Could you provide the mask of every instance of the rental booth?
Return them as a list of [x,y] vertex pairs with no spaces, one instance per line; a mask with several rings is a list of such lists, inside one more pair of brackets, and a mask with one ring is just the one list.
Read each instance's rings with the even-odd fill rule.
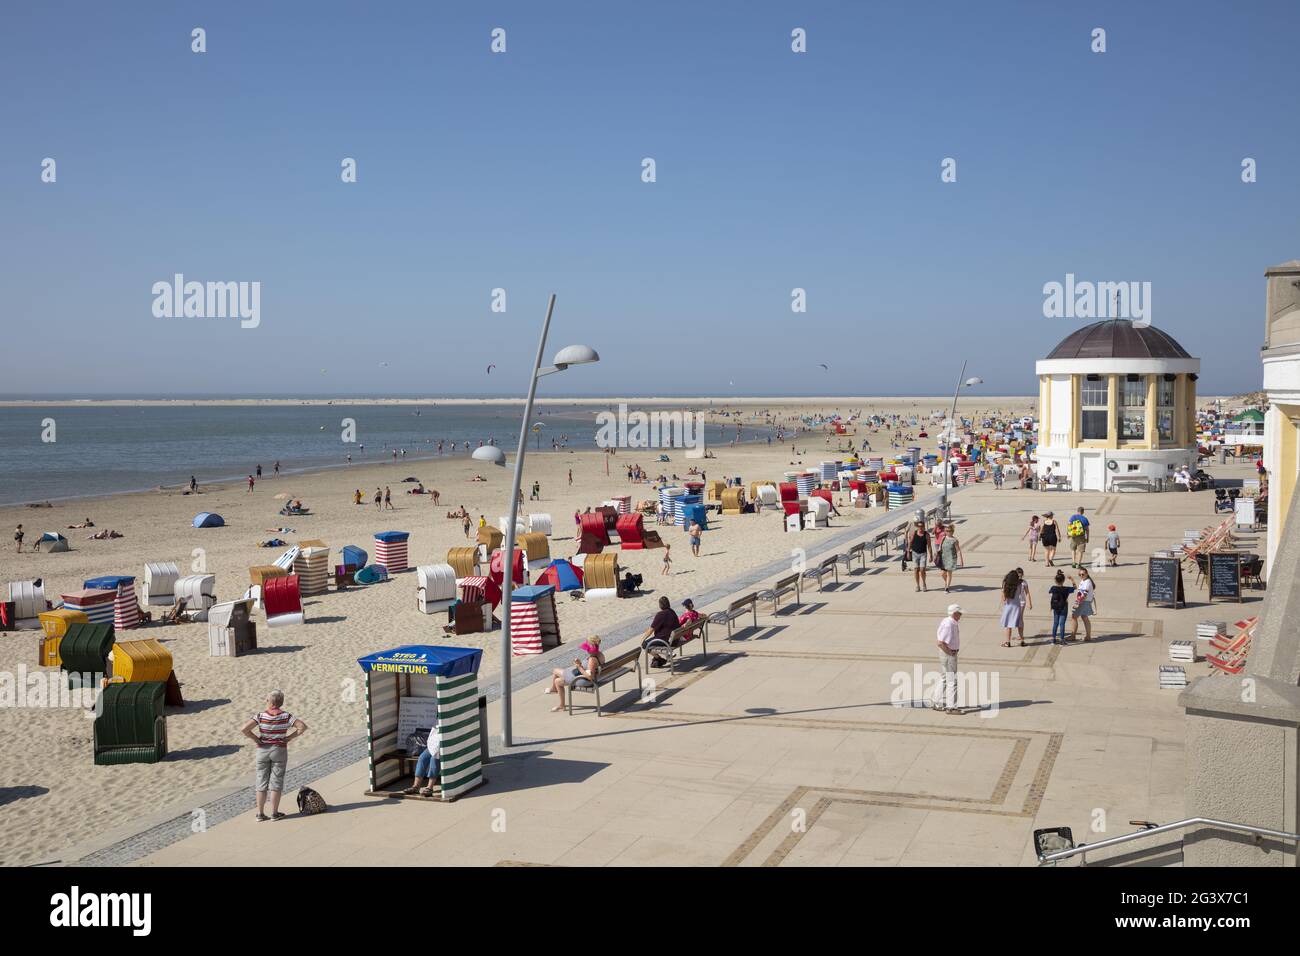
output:
[[437,726],[440,738],[438,753],[439,774],[435,791],[441,801],[450,801],[485,782],[481,771],[486,754],[486,701],[480,699],[476,676],[483,655],[480,649],[410,645],[379,652],[357,660],[366,676],[368,775],[367,795],[400,798],[419,756],[410,739],[412,734]]

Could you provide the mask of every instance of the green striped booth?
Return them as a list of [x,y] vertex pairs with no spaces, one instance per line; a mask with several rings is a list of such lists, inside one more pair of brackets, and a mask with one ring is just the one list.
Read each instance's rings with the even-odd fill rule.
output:
[[407,752],[405,734],[411,729],[411,713],[435,714],[440,736],[439,759],[440,798],[448,802],[483,783],[483,738],[477,678],[482,652],[478,649],[413,645],[379,652],[357,660],[366,675],[369,795],[390,796],[399,795],[404,781],[411,774],[418,754]]

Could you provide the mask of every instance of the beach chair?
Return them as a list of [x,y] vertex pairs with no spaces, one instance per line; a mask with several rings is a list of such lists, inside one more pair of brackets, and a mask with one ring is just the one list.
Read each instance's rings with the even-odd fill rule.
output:
[[620,550],[643,550],[645,546],[645,533],[643,516],[638,513],[627,513],[619,516],[616,529],[620,542]]
[[216,604],[208,610],[208,632],[211,656],[226,656],[235,657],[257,650],[256,623],[251,619],[252,601],[243,600]]
[[145,564],[144,581],[144,601],[146,605],[169,606],[173,604],[175,599],[175,585],[180,576],[176,562],[158,562]]
[[40,628],[39,614],[47,610],[47,603],[44,596],[43,585],[28,581],[10,582],[8,586],[9,600],[14,605],[15,629],[35,629]]
[[131,763],[157,763],[167,755],[166,720],[163,709],[166,693],[166,683],[154,681],[138,683],[110,683],[101,693],[99,716],[95,720],[93,728],[93,760],[95,765],[117,765]]
[[552,534],[552,515],[545,513],[530,513],[528,516],[528,532],[537,533],[549,536]]
[[179,577],[174,586],[174,597],[185,600],[187,611],[193,621],[204,621],[207,617],[207,611],[216,604],[215,585],[215,574],[196,574]]
[[449,609],[457,601],[456,573],[450,564],[441,564],[418,566],[417,571],[417,607],[422,613],[431,614]]
[[267,627],[276,627],[294,624],[300,624],[304,622],[299,585],[299,579],[295,574],[267,579],[262,586],[262,602],[265,610]]

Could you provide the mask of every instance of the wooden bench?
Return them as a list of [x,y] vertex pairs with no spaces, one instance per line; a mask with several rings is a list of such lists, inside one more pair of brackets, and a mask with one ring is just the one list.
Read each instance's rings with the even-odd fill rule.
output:
[[709,620],[703,616],[688,624],[673,630],[667,642],[651,637],[643,647],[647,669],[653,656],[666,659],[669,665],[670,673],[675,674],[675,661],[683,656],[685,645],[699,637],[703,654],[707,659],[707,632]]
[[780,598],[787,594],[795,594],[795,604],[798,605],[801,601],[800,577],[797,573],[777,580],[773,587],[759,592],[760,599],[772,601],[773,612],[778,611]]
[[732,639],[734,622],[746,613],[753,613],[753,626],[757,628],[757,610],[758,592],[752,592],[733,601],[726,610],[713,613],[709,617],[709,622],[717,624],[725,624],[727,628],[727,641]]
[[817,566],[804,571],[803,576],[804,580],[816,579],[819,591],[823,590],[823,579],[826,574],[832,574],[836,584],[839,584],[837,562],[837,555],[825,559]]
[[567,712],[572,716],[575,691],[595,693],[597,715],[602,716],[600,688],[608,683],[612,690],[617,690],[616,683],[618,678],[626,676],[636,670],[638,687],[641,686],[641,651],[640,645],[607,660],[598,672],[594,682],[583,678],[578,678],[568,687]]

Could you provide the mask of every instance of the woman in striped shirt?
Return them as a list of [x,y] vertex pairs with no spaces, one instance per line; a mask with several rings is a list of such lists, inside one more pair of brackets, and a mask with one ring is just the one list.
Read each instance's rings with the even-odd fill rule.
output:
[[265,812],[268,791],[270,796],[270,819],[281,819],[286,815],[278,810],[287,764],[287,743],[303,734],[308,729],[306,724],[283,709],[284,693],[274,689],[268,696],[266,709],[250,718],[241,729],[244,735],[255,741],[257,748],[255,763],[256,819],[260,822],[269,819]]

